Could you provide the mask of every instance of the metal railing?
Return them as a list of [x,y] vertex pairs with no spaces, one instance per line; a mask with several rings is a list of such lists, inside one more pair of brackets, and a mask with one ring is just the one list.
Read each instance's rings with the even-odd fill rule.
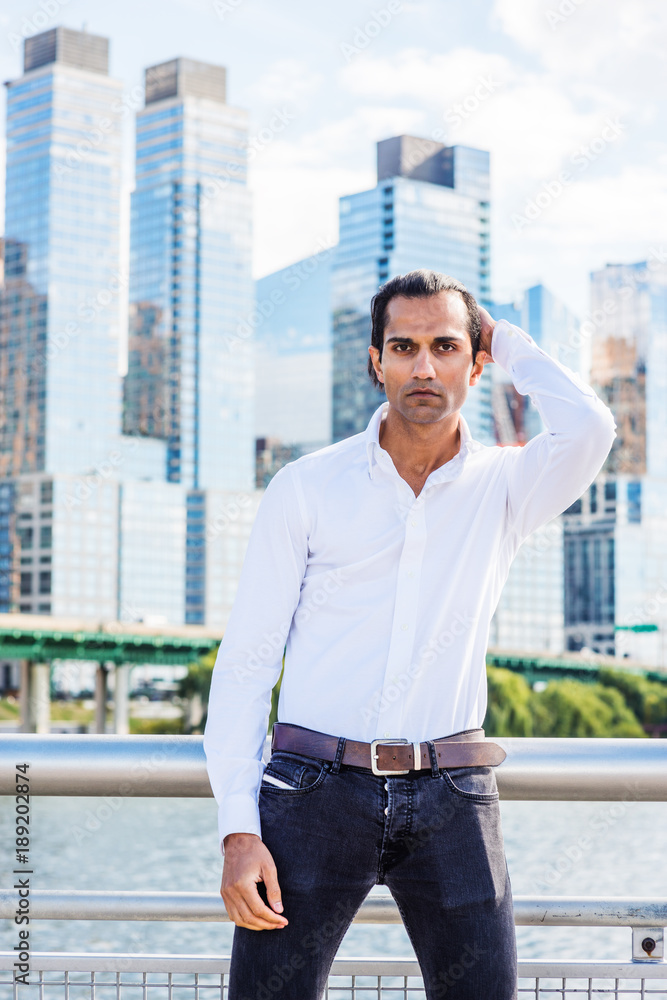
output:
[[[0,735],[0,794],[15,794],[15,763],[28,762],[31,795],[211,797],[201,737],[140,737]],[[572,961],[519,961],[520,997],[660,997],[667,1000],[667,968],[663,956],[664,927],[667,923],[667,898],[514,897],[516,925],[621,926],[632,928],[632,960],[614,962]],[[501,798],[520,800],[667,801],[667,741],[632,739],[498,739],[509,755],[496,775]],[[0,952],[0,997],[45,1000],[149,999],[190,1000],[227,996],[229,959],[210,956],[32,953],[30,986],[15,985],[11,973],[16,954]],[[227,921],[228,916],[217,893],[36,891],[31,892],[30,919]],[[416,959],[337,958],[332,968],[326,996],[346,1000],[367,997],[410,1000],[426,996]],[[393,898],[370,896],[354,918],[357,923],[402,923]],[[16,891],[0,890],[0,917],[12,918],[16,909]]]

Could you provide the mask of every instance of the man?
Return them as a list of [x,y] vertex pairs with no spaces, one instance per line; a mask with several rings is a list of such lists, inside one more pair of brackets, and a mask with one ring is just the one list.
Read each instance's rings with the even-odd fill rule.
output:
[[[485,658],[489,625],[516,550],[529,533],[563,511],[584,492],[602,466],[616,433],[612,414],[580,378],[543,352],[528,335],[504,321],[495,323],[459,282],[428,270],[390,279],[373,299],[369,371],[388,396],[363,432],[282,468],[267,488],[254,525],[234,607],[215,665],[204,742],[211,785],[219,805],[219,824],[224,860],[221,894],[235,927],[228,1000],[268,997],[320,1000],[338,946],[359,906],[375,883],[389,886],[420,962],[428,1000],[507,1000],[516,996],[516,950],[510,885],[504,853],[494,767],[505,754],[481,736],[486,706]],[[474,441],[459,409],[491,360],[499,364],[537,405],[547,429],[521,448],[486,447]],[[260,761],[273,689],[286,651],[271,763]]]

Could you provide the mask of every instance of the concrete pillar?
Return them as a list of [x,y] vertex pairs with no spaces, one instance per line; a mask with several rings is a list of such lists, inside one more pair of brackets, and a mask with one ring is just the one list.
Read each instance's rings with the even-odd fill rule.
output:
[[29,733],[33,731],[32,728],[30,696],[30,686],[31,675],[30,673],[31,661],[23,658],[20,665],[21,672],[19,697],[21,722],[20,729],[21,733]]
[[30,715],[32,730],[39,734],[48,734],[50,730],[50,663],[36,663],[32,662],[30,670],[30,692],[29,696],[30,706]]
[[129,684],[130,664],[118,664],[115,668],[114,713],[114,733],[118,735],[125,735],[129,734]]
[[105,664],[99,663],[97,667],[95,689],[95,732],[103,735],[106,731],[106,718],[107,688],[108,672]]
[[187,700],[186,715],[186,731],[191,732],[201,726],[204,712],[203,704],[201,696],[197,691]]

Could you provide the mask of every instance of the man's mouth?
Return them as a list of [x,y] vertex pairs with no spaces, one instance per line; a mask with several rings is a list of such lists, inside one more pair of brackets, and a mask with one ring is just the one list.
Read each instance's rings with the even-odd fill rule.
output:
[[428,396],[437,397],[439,394],[433,390],[425,389],[416,389],[409,392],[408,395],[413,395]]

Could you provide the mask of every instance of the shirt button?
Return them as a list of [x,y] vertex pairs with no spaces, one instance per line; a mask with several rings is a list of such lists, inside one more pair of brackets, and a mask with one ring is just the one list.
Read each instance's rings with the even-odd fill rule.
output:
[[404,623],[404,624],[401,625],[401,630],[403,631],[407,631],[408,629],[408,625]]
[[411,520],[410,524],[412,525],[410,526],[416,527],[417,522],[415,520]]
[[389,732],[385,732],[384,735],[385,738],[389,738],[390,737],[390,733]]
[[407,574],[410,579],[414,578],[414,574],[415,575],[413,571],[408,571],[408,573]]

